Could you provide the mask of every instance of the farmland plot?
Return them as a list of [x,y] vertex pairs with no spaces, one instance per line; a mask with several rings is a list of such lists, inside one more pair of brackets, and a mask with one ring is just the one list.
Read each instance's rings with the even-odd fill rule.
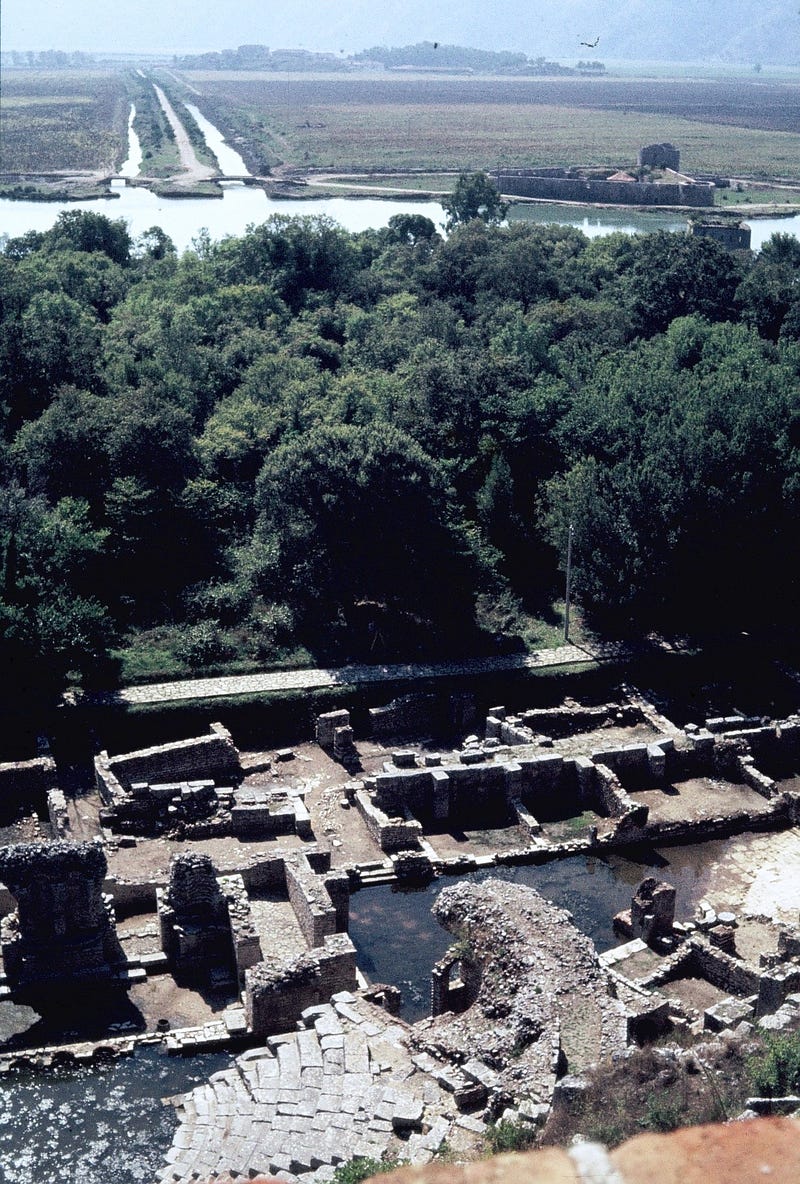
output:
[[800,179],[800,86],[773,83],[762,88],[746,84],[659,80],[635,81],[563,80],[555,81],[359,79],[333,80],[194,72],[186,76],[213,103],[215,119],[230,137],[242,137],[266,163],[308,168],[353,169],[386,168],[455,169],[596,164],[611,167],[634,163],[640,145],[669,139],[682,149],[682,166],[689,172],[714,172],[753,177],[775,175]]
[[123,75],[110,71],[60,71],[51,73],[28,70],[4,70],[0,110],[3,134],[0,138],[0,172],[109,172],[120,163],[127,151],[127,132],[128,98]]

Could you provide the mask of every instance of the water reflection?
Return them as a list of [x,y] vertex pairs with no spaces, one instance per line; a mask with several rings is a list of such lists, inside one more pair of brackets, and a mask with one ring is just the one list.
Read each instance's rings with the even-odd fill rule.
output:
[[228,146],[222,134],[202,113],[195,105],[187,103],[185,105],[199,127],[211,152],[215,155],[223,176],[228,177],[239,177],[251,175],[241,155]]
[[[677,917],[689,919],[706,892],[712,870],[724,850],[724,840],[689,846],[611,855],[605,858],[574,857],[544,864],[483,869],[462,878],[475,884],[494,877],[535,888],[547,899],[572,913],[576,927],[592,939],[600,953],[620,943],[611,926],[614,914],[629,907],[633,890],[644,877],[653,873],[668,880],[677,889]],[[403,993],[403,1017],[412,1022],[430,1014],[430,977],[432,965],[442,956],[454,939],[435,922],[430,910],[442,887],[459,881],[443,878],[414,891],[399,890],[391,884],[362,890],[351,897],[350,934],[358,952],[359,966],[371,981],[396,984]]]
[[132,103],[128,123],[128,143],[129,149],[127,158],[120,167],[118,176],[126,178],[133,178],[139,175],[143,157],[140,140],[134,128],[134,122],[136,114],[136,107]]
[[[31,230],[48,231],[63,210],[85,209],[126,220],[134,238],[157,224],[171,237],[180,253],[187,249],[201,230],[206,229],[213,240],[242,235],[250,224],[259,224],[274,213],[292,216],[327,215],[351,232],[382,228],[397,213],[422,214],[441,228],[446,217],[440,203],[371,198],[271,199],[258,187],[231,184],[223,189],[222,198],[164,198],[138,186],[115,190],[115,199],[94,199],[77,202],[35,202],[0,199],[0,233],[16,238]],[[659,229],[685,231],[687,223],[674,215],[660,215],[647,211],[604,210],[590,213],[581,209],[544,204],[535,206],[513,206],[509,220],[575,226],[591,238],[619,231],[626,233],[643,233]],[[787,218],[752,219],[752,248],[759,249],[775,231],[800,237],[800,214]]]
[[61,1068],[40,1072],[20,1072],[0,1081],[0,1180],[22,1184],[61,1180],[84,1181],[89,1184],[138,1184],[153,1179],[163,1163],[177,1125],[176,1113],[161,1099],[189,1090],[232,1062],[225,1054],[209,1054],[193,1058],[169,1057],[157,1050],[146,1048],[133,1057],[82,1068]]
[[155,225],[160,226],[173,241],[179,252],[187,250],[202,229],[207,229],[213,240],[242,235],[250,224],[259,224],[273,214],[296,216],[327,215],[351,232],[385,226],[393,215],[399,213],[421,214],[430,218],[438,225],[444,221],[444,213],[439,203],[336,198],[313,200],[273,200],[257,187],[232,185],[223,189],[223,198],[163,198],[141,187],[127,187],[115,191],[120,197],[113,199],[95,199],[77,202],[35,202],[0,199],[0,232],[15,238],[31,230],[45,231],[51,228],[62,211],[79,209],[98,212],[112,218],[125,219],[134,238]]

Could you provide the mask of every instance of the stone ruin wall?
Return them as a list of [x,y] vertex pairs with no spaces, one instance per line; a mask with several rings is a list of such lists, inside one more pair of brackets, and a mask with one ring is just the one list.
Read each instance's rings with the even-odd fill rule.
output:
[[[645,717],[639,705],[625,702],[593,706],[575,705],[540,708],[532,708],[510,716],[504,705],[489,708],[485,728],[485,736],[499,738],[503,744],[530,743],[529,737],[540,733],[555,740],[588,731],[593,731],[609,723],[621,726],[631,726],[642,723]],[[525,739],[517,740],[513,738],[518,727]]]
[[[457,944],[449,949],[443,958],[434,965],[431,976],[431,1016],[436,1017],[451,1011],[455,1013],[465,1011],[477,1001],[480,991],[483,973],[481,964],[478,960],[470,958]],[[456,981],[454,973],[458,969],[458,981]]]
[[48,755],[25,761],[0,763],[0,801],[26,806],[32,800],[43,799],[55,783],[56,767],[52,758]]
[[289,898],[300,928],[307,943],[310,948],[320,947],[324,945],[325,938],[334,934],[337,930],[337,913],[319,877],[315,875],[303,857],[288,856],[285,862],[285,882]]
[[[490,708],[483,744],[477,738],[445,766],[436,753],[395,752],[380,772],[352,784],[350,794],[380,848],[390,854],[422,847],[425,826],[471,810],[479,812],[483,801],[495,805],[502,794],[512,819],[532,836],[541,832],[541,822],[591,808],[614,823],[593,840],[603,843],[646,841],[680,842],[724,836],[749,830],[768,830],[800,822],[800,799],[758,768],[760,758],[788,753],[800,763],[800,719],[794,717],[769,726],[737,715],[716,733],[693,724],[679,730],[629,687],[624,690],[629,701],[589,708],[576,704],[554,709],[537,709],[510,717],[504,707]],[[638,803],[634,792],[663,782],[705,776],[745,783],[769,803],[768,811],[743,809],[692,821],[652,822],[646,805]],[[646,722],[662,733],[655,740],[599,749],[588,755],[566,758],[552,750],[553,739],[534,730],[527,721],[571,736],[587,725],[594,730],[605,722],[628,726]],[[511,759],[499,759],[502,743],[516,750]],[[520,750],[525,745],[542,747],[531,757]]]
[[0,928],[4,966],[12,988],[23,993],[61,984],[111,978],[124,959],[116,937],[114,911],[110,900],[103,892],[103,882],[107,868],[105,854],[99,845],[91,843],[76,844],[57,841],[13,844],[0,849],[0,876],[16,902],[16,910],[5,917]]
[[259,1037],[293,1030],[301,1013],[307,1008],[328,1001],[334,993],[356,988],[356,949],[346,933],[326,936],[323,948],[309,951],[283,966],[273,967],[263,962],[245,972],[245,1009],[249,1029]]
[[21,810],[47,810],[48,819],[54,835],[62,838],[67,828],[66,815],[66,799],[56,784],[56,766],[44,744],[45,752],[38,757],[28,761],[0,763],[0,818],[11,818]]
[[370,733],[373,738],[383,740],[424,735],[431,731],[432,725],[438,723],[441,712],[441,700],[435,695],[410,694],[394,699],[390,703],[368,709]]
[[102,752],[95,760],[95,774],[97,787],[104,800],[110,803],[116,800],[121,791],[126,796],[133,783],[153,783],[211,778],[227,781],[240,781],[242,773],[239,755],[229,731],[221,723],[212,723],[208,735],[109,757],[108,752]]

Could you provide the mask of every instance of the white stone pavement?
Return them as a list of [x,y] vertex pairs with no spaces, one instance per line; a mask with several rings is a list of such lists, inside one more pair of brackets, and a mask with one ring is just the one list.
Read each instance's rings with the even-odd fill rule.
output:
[[306,690],[373,683],[424,680],[448,677],[508,672],[618,660],[628,655],[630,651],[622,645],[584,645],[566,644],[557,648],[526,654],[470,659],[445,663],[425,664],[355,665],[342,667],[276,671],[237,676],[186,680],[129,687],[114,691],[80,696],[77,701],[90,705],[115,704],[141,705],[297,690]]
[[227,1172],[245,1177],[273,1173],[290,1184],[324,1184],[331,1179],[336,1165],[357,1156],[377,1160],[389,1149],[412,1163],[428,1163],[446,1140],[472,1147],[485,1129],[481,1120],[459,1113],[444,1082],[449,1080],[448,1069],[424,1054],[415,1057],[408,1045],[408,1028],[383,1011],[344,991],[327,1003],[303,1011],[304,1030],[268,1038],[265,1047],[250,1050],[239,1057],[232,1068],[214,1074],[208,1083],[173,1101],[177,1105],[180,1123],[159,1178],[160,1184],[187,1184]]

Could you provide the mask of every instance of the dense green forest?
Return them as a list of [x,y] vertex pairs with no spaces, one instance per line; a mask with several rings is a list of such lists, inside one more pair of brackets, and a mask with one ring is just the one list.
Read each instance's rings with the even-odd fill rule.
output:
[[655,630],[698,634],[791,622],[798,611],[795,546],[800,494],[800,242],[779,234],[755,257],[731,254],[709,239],[668,233],[588,239],[572,228],[461,221],[446,239],[421,215],[396,215],[386,229],[351,235],[324,218],[272,218],[240,238],[200,239],[181,257],[158,228],[133,242],[123,222],[69,210],[50,231],[10,240],[0,256],[0,644],[11,695],[30,685],[54,691],[68,678],[108,681],[108,654],[138,655],[142,674],[213,667],[228,662],[410,658],[493,651],[535,637],[529,622],[547,618],[561,589],[565,531],[574,523],[574,586],[588,620],[601,630],[629,635]]

